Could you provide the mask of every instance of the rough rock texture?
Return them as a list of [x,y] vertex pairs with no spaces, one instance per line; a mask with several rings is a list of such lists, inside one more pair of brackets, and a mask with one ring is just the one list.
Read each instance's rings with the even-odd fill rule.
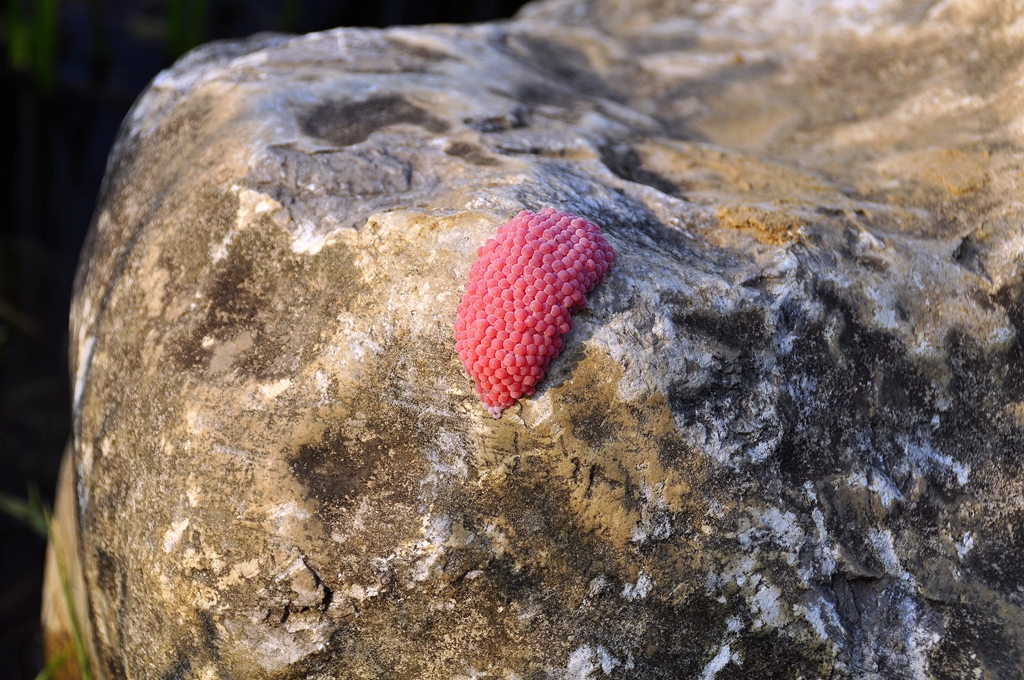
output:
[[[73,492],[81,573],[95,678],[260,678],[1019,678],[1024,672],[1024,285],[1023,273],[1024,14],[996,1],[734,2],[557,1],[530,6],[513,22],[466,27],[336,31],[296,38],[266,36],[198,49],[159,77],[133,110],[115,149],[78,280],[70,339],[75,386]],[[494,420],[483,411],[455,353],[452,321],[476,248],[513,214],[547,205],[599,222],[618,255],[538,391]]]

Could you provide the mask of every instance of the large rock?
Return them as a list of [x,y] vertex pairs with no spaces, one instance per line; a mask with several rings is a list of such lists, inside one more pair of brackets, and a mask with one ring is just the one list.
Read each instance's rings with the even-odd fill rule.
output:
[[[531,6],[510,23],[379,31],[344,29],[295,38],[266,37],[202,47],[159,76],[134,108],[112,154],[101,202],[82,261],[73,309],[74,456],[60,519],[78,539],[71,582],[81,604],[95,678],[176,678],[1018,678],[1024,671],[1024,375],[1022,246],[1024,16],[1000,3],[899,1],[794,3],[750,0],[707,4],[558,0]],[[452,321],[476,248],[516,211],[548,205],[598,221],[619,254],[538,392],[494,420],[482,409],[454,351]]]

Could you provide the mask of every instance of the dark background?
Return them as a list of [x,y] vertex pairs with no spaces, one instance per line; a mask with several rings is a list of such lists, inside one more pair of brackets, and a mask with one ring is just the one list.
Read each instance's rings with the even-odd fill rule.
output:
[[69,299],[78,254],[92,215],[108,152],[121,121],[136,97],[155,74],[188,49],[208,40],[241,37],[260,31],[307,32],[335,27],[481,21],[510,16],[524,3],[520,0],[380,0],[373,2],[331,0],[0,0],[0,383],[0,678],[35,678],[41,667],[38,624],[45,539],[17,513],[51,504],[57,469],[69,433],[70,393],[67,357]]

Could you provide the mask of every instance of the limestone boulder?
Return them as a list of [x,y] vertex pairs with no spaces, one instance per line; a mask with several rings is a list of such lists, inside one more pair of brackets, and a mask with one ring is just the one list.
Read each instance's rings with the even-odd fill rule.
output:
[[[737,0],[719,3],[547,0],[497,24],[375,30],[342,29],[299,37],[265,36],[201,47],[158,76],[131,111],[116,145],[77,279],[70,339],[75,438],[57,514],[95,678],[539,679],[660,678],[1018,678],[1024,673],[1024,271],[1024,106],[1024,14],[1000,2],[885,0],[873,3]],[[482,408],[454,350],[452,323],[477,248],[517,211],[551,206],[599,223],[618,254],[538,391],[493,420]],[[49,613],[51,640],[68,619]]]

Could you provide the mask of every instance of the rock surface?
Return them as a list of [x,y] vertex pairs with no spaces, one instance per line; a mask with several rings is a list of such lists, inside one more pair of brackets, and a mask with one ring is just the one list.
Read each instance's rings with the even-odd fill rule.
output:
[[[562,678],[1017,678],[1024,674],[1024,285],[1022,279],[1024,14],[996,2],[738,0],[718,3],[548,0],[501,24],[374,31],[346,29],[294,38],[267,36],[202,47],[159,76],[133,109],[111,157],[102,199],[82,261],[73,310],[74,456],[60,521],[77,535],[77,582],[95,678]],[[494,420],[481,408],[454,350],[452,321],[476,248],[516,211],[549,206],[599,222],[618,255],[538,391]]]

